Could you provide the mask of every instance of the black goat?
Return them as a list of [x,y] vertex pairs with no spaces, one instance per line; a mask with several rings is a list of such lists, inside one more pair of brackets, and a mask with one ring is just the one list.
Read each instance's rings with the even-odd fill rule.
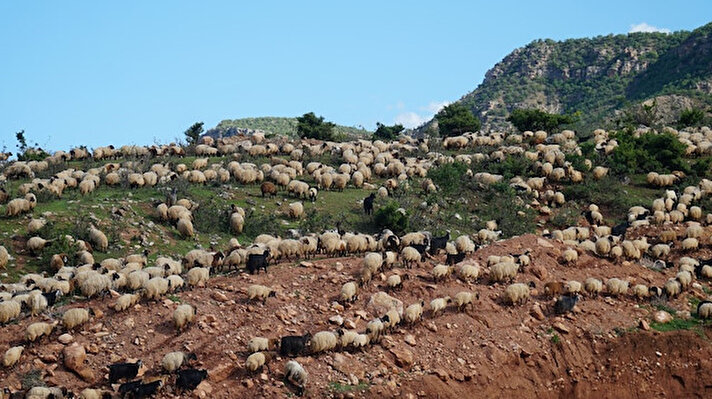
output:
[[466,253],[449,254],[449,252],[446,256],[446,264],[449,265],[454,265],[461,262],[465,259],[466,255]]
[[579,299],[579,295],[570,296],[564,295],[558,299],[554,305],[554,312],[557,314],[564,314],[570,312],[574,307]]
[[182,390],[194,390],[208,375],[207,370],[193,369],[187,369],[183,370],[178,370],[178,376],[176,382],[177,387]]
[[137,386],[130,392],[131,398],[136,399],[140,399],[152,396],[157,393],[157,392],[163,385],[163,380],[158,380],[145,384],[141,384]]
[[267,272],[267,268],[269,263],[268,259],[270,255],[270,251],[268,247],[262,254],[250,254],[247,259],[246,266],[250,274],[254,274],[255,272],[259,272],[260,269],[264,269],[265,273]]
[[141,360],[139,360],[135,363],[118,363],[109,365],[109,382],[113,383],[121,379],[125,379],[129,380],[135,378],[142,364]]
[[375,193],[371,193],[369,196],[364,199],[363,204],[364,210],[366,215],[371,215],[373,211],[373,205],[375,198]]
[[310,333],[308,333],[302,336],[285,336],[281,338],[280,343],[280,355],[293,357],[302,354],[307,346],[312,337]]
[[448,241],[450,240],[450,232],[448,231],[444,236],[440,237],[433,237],[430,243],[430,247],[429,252],[432,255],[436,255],[440,249],[445,249]]
[[615,236],[620,236],[624,237],[627,230],[630,226],[630,222],[626,221],[613,227],[611,231],[611,234]]
[[137,387],[141,385],[142,381],[140,380],[134,380],[136,381],[132,381],[124,383],[120,385],[118,391],[121,395],[122,396],[124,396],[130,392],[134,391]]
[[42,294],[45,298],[47,301],[48,307],[49,307],[53,306],[62,294],[63,293],[59,290],[55,290],[55,291],[48,293],[42,293]]

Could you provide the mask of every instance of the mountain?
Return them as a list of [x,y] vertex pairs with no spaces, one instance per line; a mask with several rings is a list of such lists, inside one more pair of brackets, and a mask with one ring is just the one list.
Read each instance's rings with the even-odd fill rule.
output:
[[[707,108],[712,102],[712,22],[691,32],[683,31],[672,33],[635,33],[559,41],[537,40],[513,51],[486,73],[484,81],[475,89],[458,100],[468,106],[482,121],[484,130],[510,130],[514,128],[505,120],[511,111],[518,108],[534,108],[553,113],[569,113],[580,112],[580,120],[574,128],[582,131],[609,125],[644,101],[654,99],[659,122],[675,122],[681,110],[694,107]],[[432,125],[431,121],[419,129],[422,131]]]
[[[257,118],[227,119],[222,121],[215,127],[207,131],[206,134],[213,137],[227,137],[241,133],[249,133],[255,131],[261,131],[278,135],[284,135],[290,137],[296,137],[297,119],[290,117],[255,117]],[[360,128],[337,125],[334,129],[336,136],[355,138],[357,137],[370,136],[373,132]]]

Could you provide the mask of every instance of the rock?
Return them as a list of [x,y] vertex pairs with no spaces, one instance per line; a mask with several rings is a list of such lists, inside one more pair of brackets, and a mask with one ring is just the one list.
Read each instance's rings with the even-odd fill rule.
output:
[[429,330],[433,332],[437,332],[438,330],[438,329],[434,322],[430,322],[426,324],[425,323],[425,327]]
[[64,348],[63,353],[65,366],[69,369],[75,372],[84,380],[90,382],[94,380],[94,373],[89,369],[85,363],[86,359],[86,352],[83,346],[76,342]]
[[336,262],[335,269],[335,270],[339,272],[343,270],[344,268],[343,264],[340,262]]
[[268,375],[265,373],[261,373],[260,375],[260,379],[263,381],[268,381],[269,379]]
[[649,331],[650,329],[650,327],[648,323],[644,320],[640,320],[639,324],[639,328],[645,331]]
[[540,280],[546,280],[548,276],[548,274],[547,269],[542,266],[537,264],[533,264],[529,267],[529,271],[533,274]]
[[530,311],[530,314],[536,319],[540,321],[544,320],[546,318],[539,304],[535,303]]
[[94,308],[92,309],[94,313],[94,318],[98,320],[99,319],[103,318],[104,314],[104,312],[98,308]]
[[349,362],[349,360],[343,355],[339,353],[335,353],[333,358],[332,367],[336,370],[342,373],[347,374],[347,366]]
[[355,329],[356,327],[356,326],[355,322],[349,319],[345,320],[343,325],[347,328],[350,329]]
[[368,315],[365,311],[361,310],[357,310],[359,311],[355,311],[354,314],[355,316],[360,318],[364,320],[366,320],[368,319]]
[[395,357],[395,364],[403,369],[408,370],[412,367],[414,361],[413,357],[413,353],[407,349],[403,348],[391,348],[390,351]]
[[655,322],[663,324],[668,323],[673,320],[673,317],[667,312],[662,310],[657,312],[653,315],[653,319]]
[[410,334],[409,334],[404,337],[404,341],[408,344],[412,346],[414,346],[416,345],[416,341],[414,336]]
[[228,378],[235,368],[233,364],[229,363],[222,363],[208,371],[208,376],[210,381],[217,383],[223,381]]
[[548,240],[541,238],[537,238],[537,245],[541,247],[549,248],[553,248],[554,246]]
[[223,293],[218,291],[214,291],[211,295],[211,298],[219,302],[225,302],[229,301],[229,298]]
[[71,334],[65,333],[58,337],[58,341],[63,344],[65,344],[65,345],[70,343],[73,342],[74,338]]
[[554,329],[562,333],[567,334],[571,331],[563,324],[559,322],[560,323],[554,323],[552,326]]
[[299,265],[301,267],[309,268],[310,267],[314,267],[314,263],[306,261],[301,261]]
[[433,374],[437,375],[442,381],[446,382],[449,378],[449,373],[446,371],[440,368],[433,370]]
[[329,322],[338,326],[341,326],[344,322],[344,321],[343,317],[339,315],[336,315],[329,318]]
[[250,379],[245,379],[244,381],[243,379],[243,384],[246,388],[250,389],[253,388],[254,384],[254,382]]
[[203,399],[206,398],[211,398],[212,396],[212,386],[205,380],[203,380],[196,388],[193,392],[193,396],[199,398]]
[[370,313],[380,315],[386,314],[390,310],[394,308],[398,311],[399,315],[403,313],[403,302],[396,298],[392,297],[386,293],[381,291],[376,293],[372,295],[370,300],[366,308]]

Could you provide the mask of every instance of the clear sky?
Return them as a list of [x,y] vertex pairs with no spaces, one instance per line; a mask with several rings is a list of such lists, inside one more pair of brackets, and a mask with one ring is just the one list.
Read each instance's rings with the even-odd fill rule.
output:
[[374,128],[376,122],[401,122],[411,127],[430,117],[440,104],[458,99],[481,82],[486,71],[512,50],[538,38],[564,39],[628,32],[632,29],[690,30],[711,21],[712,1],[461,1],[323,1],[250,1],[92,1],[0,1],[0,145],[15,151],[14,132],[24,129],[29,140],[53,150],[84,144],[88,146],[165,143],[177,138],[194,121],[204,121],[207,128],[216,125],[220,120],[256,116],[296,116],[311,111],[339,124]]

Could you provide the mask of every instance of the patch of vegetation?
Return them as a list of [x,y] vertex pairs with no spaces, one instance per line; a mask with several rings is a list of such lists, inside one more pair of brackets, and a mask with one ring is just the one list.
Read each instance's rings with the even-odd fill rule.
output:
[[324,140],[333,140],[333,131],[335,124],[325,121],[323,116],[317,117],[312,111],[297,118],[297,133],[301,139],[302,138]]
[[529,131],[535,131],[542,130],[548,132],[557,132],[561,125],[572,124],[578,120],[578,114],[564,115],[552,114],[536,109],[517,109],[512,111],[507,120],[515,126],[520,132]]
[[357,385],[343,384],[336,382],[329,382],[328,387],[331,392],[338,393],[363,392],[370,390],[370,385],[365,382],[361,382]]
[[617,140],[619,145],[608,160],[608,164],[614,174],[623,175],[653,171],[671,172],[677,170],[689,173],[690,169],[688,164],[684,160],[686,145],[679,141],[676,136],[669,133],[646,133],[636,137],[632,130],[621,130],[610,135]]
[[481,126],[480,120],[464,105],[461,103],[457,102],[446,106],[434,117],[437,119],[439,131],[441,137],[447,137],[460,135],[467,132],[475,132],[480,130]]
[[[254,118],[246,118],[230,120],[223,120],[214,128],[209,130],[207,133],[217,138],[221,135],[225,137],[237,134],[239,130],[260,130],[268,133],[268,135],[282,135],[290,137],[297,137],[297,118],[291,117],[258,117]],[[340,136],[352,138],[368,136],[372,133],[364,128],[335,125],[333,130],[336,136]]]
[[459,162],[448,163],[433,167],[428,170],[428,176],[439,189],[442,193],[447,194],[451,193],[457,190],[461,187],[463,178],[469,167],[466,164]]
[[555,333],[551,336],[550,341],[555,345],[560,345],[561,343],[561,339],[559,335]]
[[392,201],[374,211],[374,224],[380,229],[389,229],[397,234],[401,234],[407,231],[409,227],[408,210],[403,209],[397,201]]
[[377,122],[377,128],[372,137],[373,140],[382,140],[391,141],[396,139],[404,129],[404,126],[400,124],[396,124],[392,126],[388,126]]
[[567,204],[566,206],[557,210],[553,217],[549,221],[550,224],[559,229],[577,225],[578,220],[580,216],[580,211],[577,209]]
[[47,387],[42,378],[42,371],[37,369],[32,369],[21,376],[21,382],[22,390],[29,390],[35,387]]

